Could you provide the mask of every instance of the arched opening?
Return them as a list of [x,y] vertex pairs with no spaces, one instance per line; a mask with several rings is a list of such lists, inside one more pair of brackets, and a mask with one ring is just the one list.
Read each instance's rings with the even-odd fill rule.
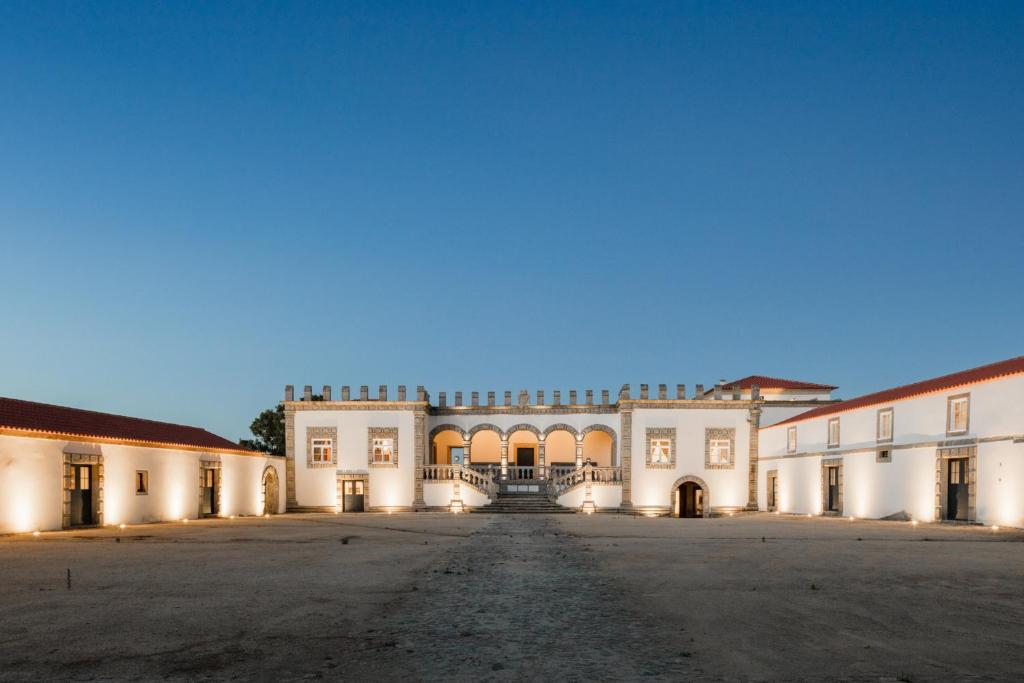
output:
[[613,466],[613,440],[610,435],[602,431],[595,430],[586,434],[583,440],[583,451],[582,455],[584,463],[589,460],[593,465],[600,467],[609,467]]
[[471,434],[470,462],[473,469],[492,478],[496,477],[500,469],[501,456],[500,435],[495,431],[488,429],[483,429]]
[[277,514],[279,509],[279,487],[278,476],[276,470],[272,465],[265,468],[262,478],[263,508],[263,514]]
[[435,434],[431,446],[430,464],[451,464],[464,462],[464,445],[462,433],[456,430],[446,429]]
[[574,434],[564,430],[557,430],[549,433],[545,440],[545,460],[548,467],[566,467],[575,468],[576,439]]
[[697,518],[710,516],[710,504],[708,487],[702,479],[691,476],[685,476],[675,482],[672,489],[673,511],[673,516],[683,518]]
[[520,429],[510,433],[508,439],[508,461],[510,468],[515,468],[508,476],[512,479],[530,479],[534,478],[535,469],[538,462],[538,450],[539,440],[537,435],[532,431]]

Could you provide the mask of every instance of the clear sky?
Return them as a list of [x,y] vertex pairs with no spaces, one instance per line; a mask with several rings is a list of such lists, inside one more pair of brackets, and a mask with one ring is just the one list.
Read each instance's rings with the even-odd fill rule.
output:
[[706,383],[757,373],[839,384],[845,397],[1024,353],[1021,283],[1024,272],[1024,3],[606,3],[20,3],[0,4],[0,394],[200,425],[234,439],[246,435],[250,418],[282,397],[284,384],[426,384],[431,391],[617,388],[623,383]]

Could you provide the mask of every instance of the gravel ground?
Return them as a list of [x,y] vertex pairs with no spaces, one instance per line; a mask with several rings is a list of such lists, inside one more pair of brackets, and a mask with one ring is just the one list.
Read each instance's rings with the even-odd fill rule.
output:
[[623,516],[414,515],[310,515],[196,522],[0,538],[0,680],[78,679],[448,680],[790,680],[1020,680],[1024,675],[1024,534],[1019,531],[754,515],[712,520],[641,519]]

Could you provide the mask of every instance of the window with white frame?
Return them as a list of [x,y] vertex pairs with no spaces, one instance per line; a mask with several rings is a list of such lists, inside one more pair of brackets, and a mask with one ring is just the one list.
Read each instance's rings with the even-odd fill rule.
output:
[[311,441],[311,458],[313,463],[328,463],[332,462],[333,450],[333,443],[332,439],[326,438],[313,438]]
[[953,396],[948,399],[948,405],[947,432],[950,434],[958,434],[967,432],[969,423],[969,396],[964,395],[960,396]]
[[671,461],[671,439],[665,438],[652,438],[650,441],[650,462],[653,464],[669,464]]
[[717,438],[709,440],[709,463],[712,465],[726,465],[732,463],[732,451],[730,439],[718,439]]
[[375,464],[391,464],[394,460],[394,439],[390,437],[381,437],[379,438],[374,438],[372,442],[372,462]]
[[793,427],[789,427],[787,431],[787,452],[792,453],[796,452],[797,446],[797,430],[795,426]]
[[828,447],[838,447],[840,444],[840,423],[839,418],[833,418],[828,421]]
[[893,438],[893,425],[894,413],[892,408],[888,408],[879,410],[877,416],[877,441],[891,441]]

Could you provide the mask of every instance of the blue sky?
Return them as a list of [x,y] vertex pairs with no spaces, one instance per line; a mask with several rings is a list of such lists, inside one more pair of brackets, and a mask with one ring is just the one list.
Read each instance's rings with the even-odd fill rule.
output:
[[433,391],[616,388],[623,383],[705,383],[757,373],[836,383],[847,396],[1021,354],[1024,184],[1024,5],[1017,3],[137,3],[0,3],[0,224],[0,394],[201,425],[235,439],[245,435],[252,416],[281,398],[283,384],[425,384]]

